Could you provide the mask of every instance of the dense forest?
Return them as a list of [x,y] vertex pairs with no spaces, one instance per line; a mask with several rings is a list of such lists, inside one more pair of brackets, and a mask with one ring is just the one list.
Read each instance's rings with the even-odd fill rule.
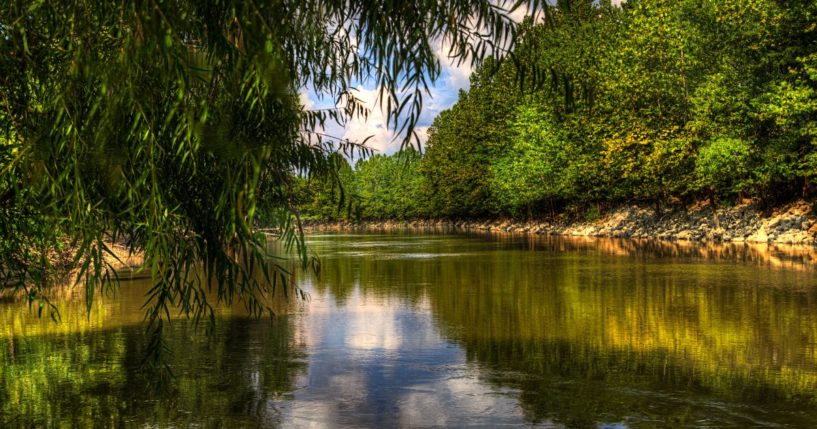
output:
[[768,205],[814,195],[813,182],[817,166],[817,3],[809,0],[650,0],[631,0],[616,6],[607,1],[561,1],[535,23],[530,19],[522,24],[520,44],[502,61],[487,61],[472,74],[470,89],[460,93],[458,102],[435,119],[422,154],[412,151],[360,160],[353,165],[338,156],[335,180],[299,176],[299,205],[305,219],[348,219],[463,218],[507,216],[544,216],[571,210],[603,207],[628,202],[683,209],[696,200],[725,205],[749,197]]

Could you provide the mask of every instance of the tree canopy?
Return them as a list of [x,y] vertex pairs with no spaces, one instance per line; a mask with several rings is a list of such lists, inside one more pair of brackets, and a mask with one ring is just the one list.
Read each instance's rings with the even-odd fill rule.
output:
[[589,208],[635,202],[683,208],[695,200],[734,202],[748,196],[770,206],[796,198],[815,198],[813,184],[817,168],[817,3],[806,0],[629,0],[617,6],[608,1],[566,0],[551,3],[540,21],[529,20],[521,24],[519,42],[498,69],[489,61],[473,73],[469,90],[462,92],[456,104],[435,119],[418,170],[424,175],[415,200],[424,202],[418,211],[425,217],[481,218],[503,216],[547,216],[554,212],[583,213]]
[[[522,3],[464,0],[393,2],[209,0],[119,0],[110,2],[11,0],[0,6],[0,279],[5,286],[25,291],[31,300],[41,299],[54,269],[53,256],[68,246],[75,254],[66,264],[78,270],[85,287],[89,309],[95,293],[116,281],[105,262],[110,240],[121,240],[145,255],[145,268],[156,280],[148,298],[146,318],[158,334],[171,310],[199,319],[215,317],[206,290],[215,288],[219,302],[241,299],[255,315],[264,311],[263,301],[281,285],[287,271],[283,264],[269,263],[266,240],[254,227],[261,210],[268,225],[280,230],[285,242],[296,243],[303,264],[309,260],[297,230],[296,181],[302,177],[331,177],[338,169],[336,152],[360,149],[359,144],[321,135],[321,124],[367,115],[367,108],[355,96],[354,87],[364,81],[379,87],[378,105],[409,144],[416,140],[415,129],[427,88],[440,74],[440,59],[435,54],[435,43],[444,43],[452,60],[475,62],[507,52],[515,41],[516,26],[508,13]],[[299,102],[300,91],[312,91],[335,100],[339,109],[308,111]],[[265,276],[254,275],[261,266]]]

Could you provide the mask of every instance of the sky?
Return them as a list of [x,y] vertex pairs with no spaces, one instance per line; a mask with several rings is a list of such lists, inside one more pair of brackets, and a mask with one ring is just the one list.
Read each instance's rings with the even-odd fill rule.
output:
[[[366,120],[359,118],[353,118],[343,127],[333,123],[327,125],[323,133],[357,142],[363,142],[367,137],[371,136],[366,145],[377,153],[392,154],[400,149],[402,139],[395,137],[395,132],[386,125],[385,117],[375,103],[377,89],[372,83],[357,86],[357,96],[360,100],[365,101],[371,112]],[[429,94],[424,96],[423,111],[416,129],[423,145],[427,139],[427,131],[434,119],[441,112],[451,107],[457,101],[459,90],[469,88],[469,79],[473,70],[469,62],[458,65],[447,57],[448,49],[440,42],[436,42],[436,53],[441,65],[441,74],[429,89]],[[302,104],[308,109],[322,109],[335,107],[332,97],[320,98],[317,94],[304,90],[300,95]],[[511,15],[514,20],[521,22],[525,14],[525,9],[519,9]],[[619,5],[623,0],[612,0],[613,4]]]
[[[427,131],[436,116],[453,105],[457,101],[459,90],[468,88],[473,69],[469,61],[459,64],[447,57],[448,47],[438,40],[435,44],[435,52],[441,66],[441,72],[437,80],[430,85],[428,94],[424,94],[422,114],[415,129],[423,145],[427,139]],[[376,104],[377,88],[373,83],[365,83],[356,87],[356,96],[369,107],[370,113],[367,119],[353,118],[343,127],[333,123],[328,124],[323,132],[328,135],[359,142],[371,136],[366,146],[378,153],[391,154],[400,149],[402,138],[395,138],[396,131],[386,125],[385,116]],[[335,101],[330,97],[320,97],[312,91],[303,90],[300,95],[301,102],[306,109],[323,109],[335,107]],[[521,9],[510,16],[519,23],[524,17],[525,11]]]
[[[376,104],[377,87],[370,83],[356,86],[356,94],[359,99],[365,102],[371,111],[367,119],[353,118],[343,127],[333,123],[328,124],[324,132],[329,135],[360,142],[364,141],[368,136],[373,136],[367,143],[368,147],[375,149],[379,153],[391,154],[400,149],[401,139],[395,139],[395,131],[386,125],[385,117]],[[441,74],[429,89],[429,94],[424,96],[423,111],[417,126],[417,133],[424,145],[427,138],[426,132],[436,116],[442,111],[449,108],[457,101],[459,90],[468,88],[472,68],[468,62],[458,65],[449,60],[442,44],[438,42],[436,52],[441,64]],[[303,91],[300,95],[302,103],[306,109],[320,109],[334,107],[334,100],[330,97],[321,98],[312,91]]]

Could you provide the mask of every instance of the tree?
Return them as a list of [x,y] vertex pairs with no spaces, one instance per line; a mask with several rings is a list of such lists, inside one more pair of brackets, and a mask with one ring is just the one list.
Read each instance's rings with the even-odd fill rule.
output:
[[496,214],[497,208],[491,190],[491,164],[508,146],[508,135],[507,122],[513,115],[516,106],[521,102],[519,87],[514,83],[514,65],[506,62],[497,72],[495,63],[487,62],[482,68],[475,70],[471,77],[471,86],[468,92],[461,91],[457,102],[452,108],[441,113],[435,120],[429,131],[429,137],[421,171],[425,178],[425,193],[428,197],[430,215],[446,217],[476,217]]
[[[450,56],[463,62],[503,53],[514,41],[515,26],[506,9],[520,5],[486,0],[443,0],[427,2],[392,2],[205,0],[179,0],[92,2],[64,0],[41,2],[13,0],[0,5],[0,137],[4,143],[0,200],[3,225],[55,225],[63,239],[77,246],[73,265],[83,277],[89,306],[97,289],[116,281],[104,263],[108,239],[122,239],[145,254],[145,268],[155,279],[145,315],[159,342],[163,321],[174,306],[189,317],[215,319],[204,290],[215,283],[220,301],[242,300],[255,315],[265,310],[264,301],[285,278],[286,268],[268,264],[264,237],[253,228],[259,202],[275,212],[273,225],[282,228],[287,242],[300,242],[293,224],[293,173],[332,174],[331,153],[340,145],[348,150],[352,142],[330,142],[315,133],[325,121],[367,114],[351,90],[353,82],[372,80],[380,89],[380,105],[410,142],[428,84],[441,74],[432,42],[443,39],[451,47]],[[11,278],[38,280],[36,273],[47,269],[48,258],[31,258],[18,265],[13,252],[0,254],[6,285]],[[298,102],[298,92],[308,87],[337,99],[342,109],[309,113]],[[32,235],[18,240],[33,244],[50,233],[21,226],[8,233]],[[40,296],[45,284],[24,282],[21,287],[32,297]],[[261,265],[267,274],[261,281],[251,274]],[[308,261],[303,245],[297,245],[302,262]],[[196,279],[196,268],[203,268],[204,279]],[[21,211],[14,207],[33,207],[37,210]]]
[[516,213],[526,206],[535,207],[550,190],[540,184],[553,171],[541,146],[516,140],[514,116],[518,105],[535,106],[539,112],[527,124],[532,131],[543,125],[560,140],[567,161],[559,170],[561,205],[616,204],[631,200],[654,203],[658,214],[662,203],[719,197],[749,196],[772,202],[810,194],[817,171],[817,69],[815,60],[817,3],[804,0],[782,2],[777,0],[713,1],[628,0],[617,7],[608,2],[561,0],[548,5],[542,21],[523,23],[520,41],[511,55],[516,66],[485,80],[476,80],[449,111],[441,113],[432,127],[428,153],[421,166],[428,179],[431,211],[439,216],[472,216]]
[[740,192],[747,186],[745,181],[749,175],[750,158],[752,154],[750,144],[744,140],[728,137],[721,137],[712,140],[699,150],[695,164],[695,170],[698,187],[711,195],[713,204],[715,195],[719,192],[728,193]]
[[424,198],[421,191],[423,178],[419,173],[418,169],[421,158],[420,153],[412,149],[408,149],[403,152],[391,156],[377,155],[367,159],[358,161],[355,167],[355,181],[359,199],[361,217],[368,219],[408,219],[422,215],[422,202]]
[[568,177],[566,173],[569,168],[570,161],[567,156],[567,145],[555,134],[553,125],[536,109],[526,105],[521,108],[511,126],[514,133],[511,148],[492,164],[492,187],[500,205],[508,209],[512,214],[519,215],[522,208],[527,216],[531,217],[533,207],[546,200],[553,211],[553,200],[563,198],[565,189],[565,181]]
[[310,175],[306,177],[298,177],[293,179],[298,183],[298,188],[295,192],[296,196],[296,206],[301,218],[311,220],[338,220],[350,218],[359,204],[353,169],[346,158],[337,153],[331,155],[330,159],[334,165],[327,174]]

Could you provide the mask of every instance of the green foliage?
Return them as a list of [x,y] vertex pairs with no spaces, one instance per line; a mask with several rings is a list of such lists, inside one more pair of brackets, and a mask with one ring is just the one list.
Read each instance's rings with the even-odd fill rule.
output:
[[425,178],[425,193],[428,205],[429,215],[450,217],[467,216],[481,216],[495,214],[498,208],[491,189],[491,163],[503,153],[509,145],[510,132],[507,126],[521,100],[521,94],[514,80],[514,65],[506,61],[497,71],[495,62],[487,62],[484,67],[475,71],[471,78],[471,89],[467,92],[461,92],[458,102],[450,109],[441,113],[435,120],[430,130],[426,153],[420,169]]
[[355,182],[359,200],[359,206],[358,216],[367,219],[407,219],[421,216],[423,199],[421,194],[422,178],[418,171],[420,156],[417,151],[410,149],[399,154],[391,156],[379,155],[357,162],[355,169]]
[[524,208],[528,214],[533,205],[544,200],[550,200],[563,197],[565,188],[564,181],[567,177],[565,171],[569,161],[566,151],[567,147],[555,133],[551,124],[534,108],[526,106],[519,111],[515,120],[511,126],[514,133],[510,149],[492,164],[492,185],[498,204],[509,209],[512,214],[520,214],[520,210]]
[[[3,249],[0,258],[4,287],[24,281],[34,297],[47,285],[42,274],[51,269],[48,252],[61,239],[71,244],[77,255],[67,269],[78,268],[89,310],[96,293],[116,281],[104,257],[111,254],[107,242],[119,240],[144,254],[145,268],[156,283],[147,296],[146,316],[158,339],[172,308],[192,318],[214,320],[213,304],[241,300],[253,315],[271,310],[263,304],[289,274],[267,252],[266,237],[254,229],[260,215],[307,264],[308,257],[297,227],[296,191],[303,176],[325,185],[327,176],[337,182],[340,169],[334,151],[355,149],[354,142],[334,141],[316,132],[328,121],[341,121],[368,114],[351,89],[354,82],[370,80],[379,88],[380,107],[409,144],[416,140],[415,129],[427,85],[440,75],[440,65],[432,44],[437,39],[450,41],[452,58],[478,64],[484,56],[499,55],[514,45],[516,26],[508,14],[511,2],[447,0],[416,3],[323,1],[259,2],[249,0],[153,1],[120,0],[109,2],[11,0],[0,6],[0,207]],[[298,101],[298,92],[309,89],[337,99],[341,108],[306,112]],[[217,292],[213,301],[205,292],[212,288]],[[265,277],[251,275],[261,268]],[[193,273],[202,266],[203,277]]]
[[353,169],[345,158],[337,156],[340,165],[335,179],[327,178],[298,178],[299,188],[297,192],[298,209],[304,219],[331,221],[369,219],[407,219],[425,216],[422,193],[424,177],[418,171],[422,155],[411,147],[401,152],[389,156],[381,154],[358,160]]
[[426,179],[427,212],[432,216],[474,217],[547,213],[555,203],[561,207],[633,200],[654,202],[686,201],[718,194],[724,197],[742,195],[774,199],[790,199],[810,192],[817,172],[817,31],[817,3],[806,1],[781,2],[774,0],[710,1],[629,0],[618,7],[607,2],[560,1],[547,7],[542,22],[525,21],[521,40],[512,54],[514,67],[499,67],[498,72],[487,64],[475,72],[470,91],[461,93],[458,103],[435,120],[420,168]]
[[742,191],[745,187],[745,181],[749,173],[749,162],[752,154],[750,145],[744,140],[727,137],[720,137],[711,141],[700,149],[697,156],[695,165],[696,185],[702,190],[730,193]]
[[295,197],[300,216],[306,220],[336,220],[345,219],[350,217],[357,201],[357,195],[352,167],[346,159],[339,154],[333,154],[331,158],[333,166],[330,170],[330,174],[314,175],[293,178],[299,188],[295,190]]
[[[424,179],[417,201],[424,202],[418,211],[432,217],[526,216],[548,214],[571,205],[586,206],[634,200],[660,204],[718,196],[728,199],[738,194],[775,200],[814,195],[811,182],[817,177],[817,52],[817,3],[804,0],[785,2],[774,0],[709,1],[689,0],[630,0],[617,7],[608,2],[564,0],[546,7],[540,21],[526,20],[520,28],[521,39],[506,63],[487,62],[473,73],[470,90],[462,92],[456,104],[436,118],[430,130],[427,151],[418,167]],[[398,217],[381,202],[374,217]]]

